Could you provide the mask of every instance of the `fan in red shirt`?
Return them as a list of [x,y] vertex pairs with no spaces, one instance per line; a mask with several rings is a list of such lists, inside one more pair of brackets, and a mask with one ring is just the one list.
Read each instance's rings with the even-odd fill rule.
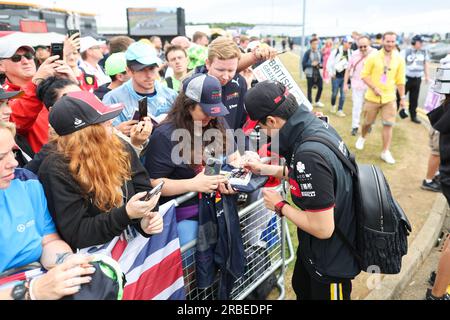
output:
[[37,153],[48,140],[48,130],[49,126],[48,117],[48,111],[40,101],[36,98],[36,87],[39,82],[48,77],[60,74],[67,76],[72,79],[74,76],[72,70],[57,56],[53,56],[49,58],[41,65],[37,71],[34,59],[34,49],[28,44],[24,36],[20,34],[12,41],[6,37],[0,39],[0,71],[6,75],[6,80],[3,87],[6,91],[23,91],[24,93],[20,98],[10,100],[9,105],[12,110],[11,119],[16,125],[18,133],[24,136],[35,153]]

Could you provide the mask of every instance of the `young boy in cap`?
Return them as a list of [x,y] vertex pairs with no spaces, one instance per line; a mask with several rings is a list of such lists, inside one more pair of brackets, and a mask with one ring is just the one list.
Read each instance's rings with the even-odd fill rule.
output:
[[111,82],[110,77],[105,74],[99,63],[104,57],[102,50],[103,41],[98,41],[90,36],[80,38],[80,52],[82,59],[78,67],[85,73],[90,75],[94,75],[97,81],[98,86]]

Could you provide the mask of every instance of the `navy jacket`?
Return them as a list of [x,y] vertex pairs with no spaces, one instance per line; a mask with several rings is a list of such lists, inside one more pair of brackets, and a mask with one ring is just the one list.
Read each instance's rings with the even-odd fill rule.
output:
[[245,264],[244,249],[237,207],[237,196],[222,196],[222,200],[218,202],[215,201],[215,197],[203,193],[199,206],[199,224],[196,254],[196,277],[198,288],[202,289],[210,287],[214,282],[218,270],[220,270],[220,277],[218,299],[224,300],[229,299],[235,282],[240,277],[244,274]]

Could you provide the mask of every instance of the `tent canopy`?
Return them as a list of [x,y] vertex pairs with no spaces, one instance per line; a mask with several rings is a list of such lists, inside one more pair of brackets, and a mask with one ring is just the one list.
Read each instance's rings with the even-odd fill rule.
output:
[[26,33],[22,32],[0,31],[0,46],[6,46],[10,43],[16,42],[20,42],[34,47],[40,45],[44,45],[49,46],[53,43],[60,43],[64,41],[65,35],[53,32],[45,33]]

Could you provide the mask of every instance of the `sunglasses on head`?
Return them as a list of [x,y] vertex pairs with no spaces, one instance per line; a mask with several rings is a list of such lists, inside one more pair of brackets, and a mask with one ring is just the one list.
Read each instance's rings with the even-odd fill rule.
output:
[[22,57],[24,57],[29,60],[32,60],[34,57],[32,53],[30,52],[25,52],[27,53],[20,55],[22,54],[15,54],[10,58],[11,60],[12,61],[16,63],[21,61]]

